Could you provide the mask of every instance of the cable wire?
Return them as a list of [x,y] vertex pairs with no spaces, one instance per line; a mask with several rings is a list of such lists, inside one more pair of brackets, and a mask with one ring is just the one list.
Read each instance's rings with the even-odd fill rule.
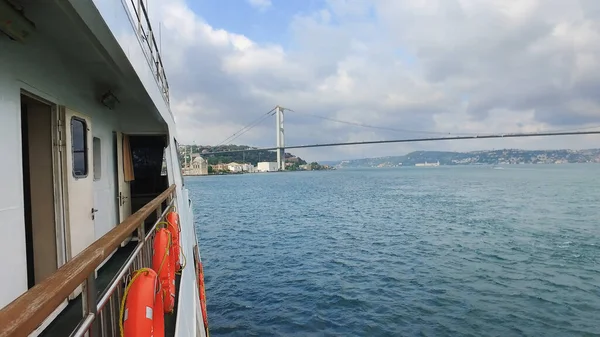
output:
[[[368,128],[385,130],[409,133],[426,134],[449,135],[457,135],[474,136],[479,135],[481,136],[492,133],[459,133],[427,131],[402,129],[379,126],[371,125],[362,123],[346,121],[322,116],[304,112],[300,113],[313,117],[321,119],[345,124],[363,127]],[[600,124],[595,126],[586,127],[571,129],[563,129],[544,131],[536,131],[539,132],[566,132],[583,130],[587,130],[591,129],[600,128]],[[291,110],[289,110],[295,112],[297,111]],[[510,134],[509,132],[504,134]]]
[[254,127],[259,124],[268,117],[273,115],[274,112],[276,108],[275,106],[273,109],[262,115],[260,117],[249,124],[245,126],[228,137],[217,145],[215,146],[220,146],[226,143],[226,142],[230,142],[236,139]]
[[271,115],[275,109],[274,107],[273,109],[263,115],[249,124],[245,126],[228,137],[217,145],[215,146],[219,146],[229,141],[231,141],[237,138],[245,133],[260,123],[265,119]]
[[413,130],[393,128],[380,126],[371,125],[367,124],[336,119],[322,116],[303,112],[300,113],[313,117],[321,119],[340,123],[357,126],[368,128],[385,130],[392,131],[410,133],[428,134],[449,135],[478,135],[475,133],[459,133],[441,132],[429,131]]

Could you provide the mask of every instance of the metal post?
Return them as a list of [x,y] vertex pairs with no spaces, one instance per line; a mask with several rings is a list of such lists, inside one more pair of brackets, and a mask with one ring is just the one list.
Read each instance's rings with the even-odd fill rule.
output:
[[[139,239],[138,241],[138,245],[144,245],[145,243],[145,224],[143,220],[140,226],[139,226],[137,230],[137,234]],[[140,260],[141,266],[139,267],[143,267],[150,266],[151,257],[145,256],[144,256],[143,252],[139,255],[141,262]]]
[[279,132],[280,134],[280,158],[281,156],[280,168],[281,170],[285,170],[285,148],[284,127],[284,109],[280,109],[280,115],[281,113],[280,120]]
[[184,167],[186,170],[188,166],[187,161],[187,145],[184,145]]
[[141,19],[143,12],[142,6],[143,6],[142,0],[139,0],[138,2],[138,6],[136,11],[137,15],[138,25],[138,36],[143,37],[142,31],[143,33]]
[[280,149],[281,145],[281,135],[280,131],[281,123],[281,109],[278,105],[276,108],[276,135],[277,159],[277,163],[278,169],[280,169],[281,157],[281,153]]
[[100,336],[100,327],[99,322],[100,322],[97,318],[97,307],[95,277],[95,272],[92,272],[88,277],[84,285],[84,290],[82,294],[82,300],[83,316],[93,316],[93,321],[90,326],[89,330],[89,337],[95,337]]
[[157,207],[156,211],[156,215],[158,221],[159,220],[162,214],[162,204],[161,204]]
[[277,151],[277,165],[279,170],[285,170],[285,152],[284,130],[283,121],[284,117],[283,112],[283,108],[277,105],[276,110],[276,131],[277,141],[276,145]]

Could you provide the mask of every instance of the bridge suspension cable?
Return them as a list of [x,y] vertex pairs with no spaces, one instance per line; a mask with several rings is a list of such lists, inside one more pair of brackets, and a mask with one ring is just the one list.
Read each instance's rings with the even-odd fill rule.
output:
[[[369,128],[400,132],[421,134],[444,135],[469,136],[477,136],[492,135],[495,133],[486,133],[450,132],[415,130],[403,129],[380,126],[366,124],[364,123],[354,122],[337,119],[318,115],[305,112],[299,112],[301,113],[315,118],[351,125],[362,127]],[[596,126],[584,127],[580,128],[560,129],[555,130],[539,131],[542,132],[560,132],[565,132],[585,130],[600,128],[600,125],[594,125]],[[293,112],[298,112],[293,110],[289,110]]]
[[245,126],[228,137],[221,142],[217,145],[215,146],[219,146],[225,144],[226,142],[230,142],[236,139],[253,128],[259,124],[267,118],[273,115],[276,109],[276,107],[274,107],[274,108],[262,115],[258,118],[249,124]]
[[[328,143],[288,146],[284,148],[291,149],[339,146],[393,143],[422,142],[434,141],[456,140],[506,138],[552,136],[581,135],[600,134],[600,131],[580,131],[600,128],[600,125],[577,128],[557,130],[553,130],[525,133],[456,133],[403,129],[371,125],[363,123],[354,122],[337,119],[304,112],[300,112],[303,114],[325,120],[368,128],[378,129],[409,133],[416,133],[438,135],[444,135],[445,137],[411,138],[386,140]],[[236,139],[259,124],[267,118],[283,110],[294,112],[298,111],[276,106],[249,124],[245,126],[214,147],[216,147],[232,141]],[[209,152],[211,154],[220,154],[240,152],[263,151],[281,150],[283,148],[279,143],[278,146],[270,148],[249,148],[242,150],[233,150]],[[281,122],[282,116],[278,116],[278,125]],[[282,133],[282,125],[279,125],[278,130],[281,128]]]
[[[394,128],[381,126],[372,125],[363,123],[348,121],[327,117],[309,113],[305,112],[299,112],[302,114],[316,118],[335,122],[345,124],[351,125],[368,128],[384,130],[400,132],[407,133],[428,134],[443,135],[479,135],[476,133],[460,133],[440,132],[432,131],[414,130]],[[290,111],[296,112],[298,111],[291,110]]]
[[[301,145],[286,146],[286,149],[312,148],[321,147],[346,146],[355,145],[381,144],[388,143],[404,143],[421,142],[440,141],[463,140],[491,139],[496,138],[518,138],[533,137],[556,136],[579,135],[585,135],[600,134],[600,131],[572,131],[568,132],[549,132],[527,133],[492,134],[485,135],[463,136],[438,137],[420,138],[396,139],[388,140],[366,141],[328,143]],[[216,154],[233,153],[259,151],[270,151],[278,149],[276,147],[272,147],[270,148],[251,148],[240,150],[210,152],[207,154]]]

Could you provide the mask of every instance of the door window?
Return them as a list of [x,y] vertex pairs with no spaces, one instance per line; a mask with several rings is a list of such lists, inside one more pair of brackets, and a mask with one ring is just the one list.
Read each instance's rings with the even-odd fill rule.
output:
[[71,120],[72,147],[73,169],[73,176],[77,178],[82,178],[88,176],[87,143],[87,126],[85,120],[76,117],[72,117]]
[[102,175],[101,168],[102,170],[101,160],[102,156],[101,155],[101,142],[100,138],[96,137],[93,137],[93,162],[94,176],[94,180],[100,180]]

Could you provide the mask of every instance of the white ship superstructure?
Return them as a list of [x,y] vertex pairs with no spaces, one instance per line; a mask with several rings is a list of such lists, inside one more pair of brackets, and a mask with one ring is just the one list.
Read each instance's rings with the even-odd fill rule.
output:
[[[182,178],[174,119],[169,106],[170,92],[159,48],[143,1],[117,0],[0,0],[0,76],[0,152],[3,158],[0,168],[0,213],[3,229],[0,241],[2,279],[0,283],[0,336],[120,336],[121,322],[133,319],[131,312],[124,314],[122,300],[137,271],[152,267],[155,234],[168,223],[166,216],[174,211],[178,216],[180,272],[172,278],[176,285],[174,311],[164,315],[164,336],[204,336],[208,334],[202,283],[202,270],[191,203]],[[155,321],[161,314],[155,309],[152,316]]]

